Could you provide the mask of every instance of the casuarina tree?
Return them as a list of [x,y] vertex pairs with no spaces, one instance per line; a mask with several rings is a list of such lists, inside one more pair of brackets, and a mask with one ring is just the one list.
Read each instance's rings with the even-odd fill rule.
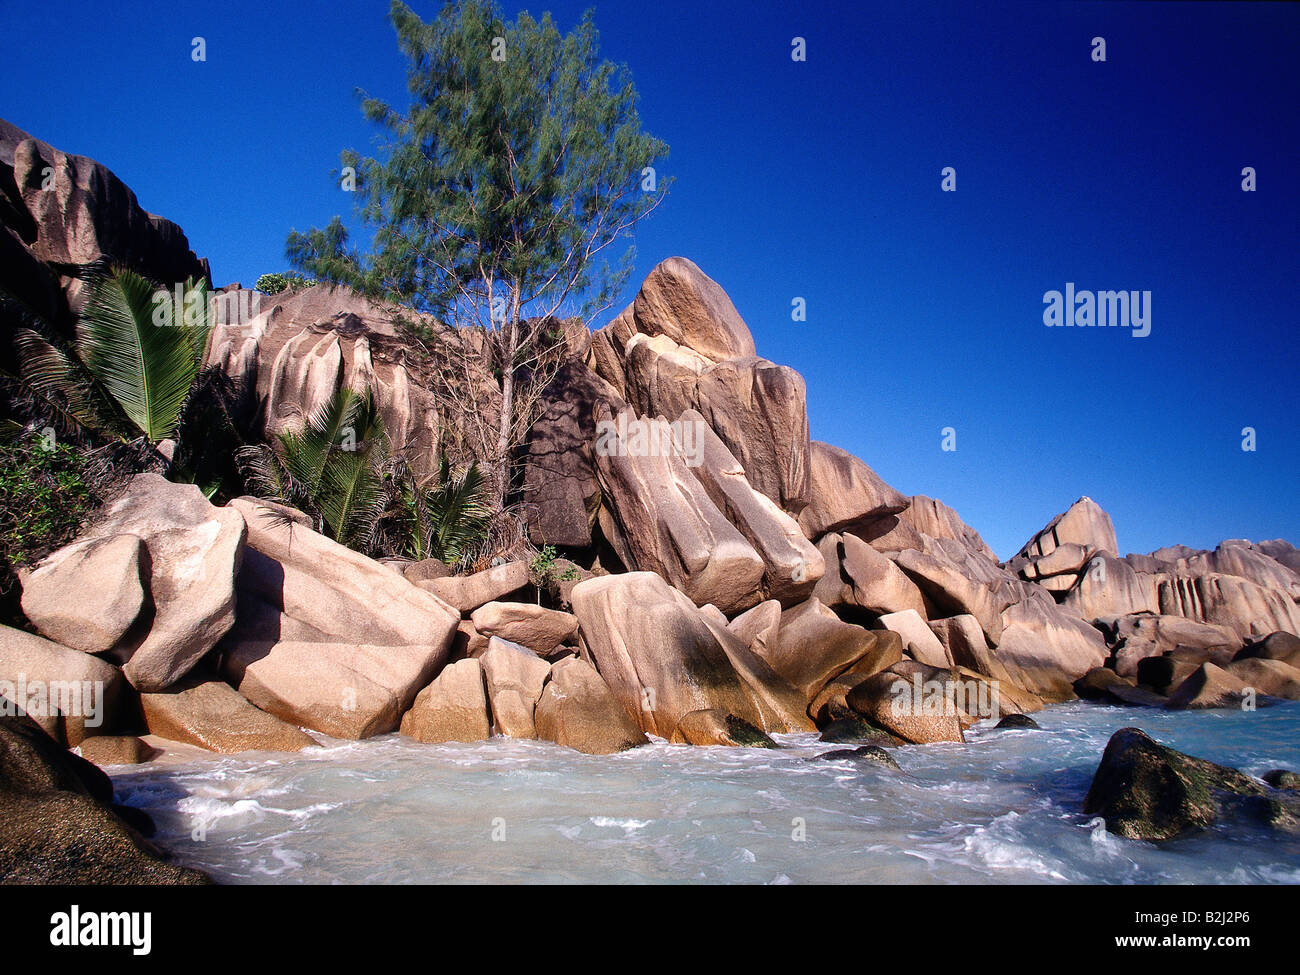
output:
[[341,186],[357,191],[357,220],[374,235],[368,249],[354,246],[340,216],[324,228],[289,235],[287,250],[293,265],[315,277],[428,314],[451,328],[423,332],[460,434],[491,479],[496,510],[508,504],[512,483],[512,464],[559,358],[560,318],[580,314],[589,321],[617,297],[631,268],[630,233],[636,222],[660,204],[669,183],[655,172],[668,146],[643,131],[635,88],[626,67],[601,59],[591,12],[568,34],[562,34],[548,13],[536,20],[525,12],[509,23],[496,5],[486,0],[448,4],[430,23],[402,3],[394,1],[389,14],[408,65],[409,106],[400,108],[361,93],[364,116],[382,133],[375,158],[349,151],[342,154]]

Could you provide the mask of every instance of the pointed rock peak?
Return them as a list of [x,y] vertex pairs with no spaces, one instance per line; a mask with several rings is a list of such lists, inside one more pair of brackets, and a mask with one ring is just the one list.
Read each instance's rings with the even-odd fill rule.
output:
[[1018,555],[1033,558],[1047,555],[1068,543],[1082,546],[1087,552],[1104,551],[1118,556],[1118,547],[1114,527],[1109,515],[1094,501],[1088,496],[1082,496],[1064,512],[1056,516],[1022,548]]
[[661,335],[714,361],[756,355],[752,334],[724,290],[687,258],[671,257],[657,265],[646,278],[632,306],[632,315],[636,330],[650,336]]

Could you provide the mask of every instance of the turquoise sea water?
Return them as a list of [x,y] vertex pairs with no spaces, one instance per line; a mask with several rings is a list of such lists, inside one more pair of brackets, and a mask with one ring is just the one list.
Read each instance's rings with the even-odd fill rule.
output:
[[1123,840],[1080,811],[1105,743],[1116,729],[1135,725],[1171,747],[1258,775],[1277,766],[1300,770],[1300,702],[1246,712],[1168,712],[1076,702],[1035,715],[1043,730],[994,731],[988,721],[971,730],[966,745],[911,746],[892,750],[903,772],[849,761],[806,761],[809,756],[843,746],[819,742],[814,735],[781,736],[781,751],[656,745],[609,757],[586,756],[548,743],[499,739],[471,745],[422,745],[395,735],[313,749],[295,756],[251,754],[184,764],[115,770],[114,783],[127,803],[150,811],[159,826],[158,841],[181,860],[227,883],[495,882],[994,883],[1300,883],[1300,838],[1237,822],[1161,845]]

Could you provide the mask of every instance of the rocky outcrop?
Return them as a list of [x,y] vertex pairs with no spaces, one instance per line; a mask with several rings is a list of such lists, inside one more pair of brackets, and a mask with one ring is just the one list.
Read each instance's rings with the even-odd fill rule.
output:
[[801,693],[804,710],[829,682],[873,655],[881,644],[879,635],[860,626],[843,622],[835,613],[814,598],[782,612],[775,639],[769,639],[753,648],[779,676]]
[[1283,790],[1273,790],[1238,771],[1180,753],[1158,743],[1136,727],[1117,730],[1108,743],[1084,803],[1084,814],[1104,817],[1109,832],[1132,839],[1161,841],[1171,839],[1193,830],[1207,828],[1231,814],[1241,814],[1291,832],[1300,830],[1300,802]]
[[825,605],[834,609],[849,607],[880,615],[912,610],[924,619],[927,613],[924,598],[919,588],[892,560],[855,535],[831,532],[821,536],[817,547],[825,560],[826,570],[812,594]]
[[610,435],[607,447],[598,451],[597,468],[605,501],[600,514],[601,529],[628,570],[655,572],[699,605],[711,603],[729,615],[761,601],[760,591],[766,568],[762,559],[737,528],[716,508],[703,486],[674,447],[672,429],[666,421],[624,416],[620,420],[626,430],[634,422],[648,446],[643,447],[618,433]]
[[1041,589],[1039,594],[1008,607],[1003,614],[1004,629],[996,650],[996,656],[1016,684],[1048,702],[1071,698],[1073,681],[1090,670],[1103,664],[1110,654],[1100,633],[1081,619],[1062,613]]
[[640,572],[594,578],[575,585],[572,594],[573,609],[579,620],[584,657],[594,664],[623,708],[635,718],[643,731],[668,738],[683,715],[696,710],[721,709],[770,733],[812,729],[804,713],[807,702],[762,659],[729,630],[708,619],[690,600],[652,573]]
[[1090,498],[1082,497],[1065,511],[1055,517],[1025,544],[1009,566],[1018,572],[1027,580],[1034,581],[1074,573],[1094,554],[1102,552],[1115,556],[1119,554],[1113,523],[1105,511]]
[[964,736],[955,710],[942,698],[935,698],[916,691],[916,685],[912,680],[893,671],[886,671],[865,680],[848,693],[846,700],[850,707],[869,721],[909,743],[924,744],[943,742],[964,742]]
[[671,739],[675,743],[701,746],[714,745],[742,747],[776,748],[776,744],[768,735],[737,716],[714,709],[690,712],[680,719]]
[[465,576],[448,576],[439,578],[418,580],[417,585],[437,596],[460,613],[471,613],[486,604],[518,592],[528,586],[530,575],[527,563],[520,561],[511,561]]
[[[33,622],[65,635],[80,628],[86,612],[107,602],[118,615],[111,621],[91,622],[80,641],[87,647],[105,651],[123,666],[125,677],[140,691],[160,691],[179,680],[218,643],[235,622],[235,578],[240,569],[245,533],[244,520],[237,512],[211,505],[196,486],[172,483],[155,474],[139,474],[100,520],[75,543],[56,552],[24,576],[24,587],[30,580],[34,594],[23,602],[35,615]],[[126,589],[139,584],[146,593],[129,625],[122,627],[136,601],[129,595],[118,601],[105,596],[104,559],[127,572]],[[92,594],[81,609],[76,596],[83,588]],[[102,647],[103,640],[122,631],[111,647]],[[113,541],[107,553],[92,543]],[[85,558],[94,551],[102,558]]]
[[217,753],[230,754],[248,751],[297,751],[318,744],[313,738],[299,729],[255,707],[228,685],[219,681],[199,681],[176,691],[140,694],[141,707],[149,733],[169,740],[192,744]]
[[569,657],[554,664],[535,710],[537,737],[589,754],[612,754],[650,742],[595,669],[583,660]]
[[422,690],[401,722],[401,733],[424,743],[441,743],[450,741],[473,742],[487,739],[491,735],[487,697],[484,686],[483,670],[478,659],[466,659],[446,666],[435,680]]
[[128,267],[163,285],[171,285],[191,278],[208,279],[207,263],[194,255],[182,230],[175,223],[144,211],[132,191],[106,167],[92,159],[59,150],[0,119],[0,255],[0,286],[52,320],[67,321],[68,313],[78,313],[84,301],[83,285],[76,275],[83,266],[104,260]]
[[0,884],[207,884],[205,874],[167,862],[163,853],[121,817],[125,815],[147,829],[151,824],[137,811],[113,806],[113,788],[108,776],[86,760],[61,748],[28,718],[0,716]]
[[842,449],[820,442],[812,442],[810,448],[810,502],[799,516],[799,524],[809,538],[815,539],[828,532],[850,531],[903,511],[908,507],[909,500],[889,486],[863,462]]
[[809,501],[809,441],[804,382],[797,372],[756,357],[752,335],[721,288],[690,261],[672,257],[651,270],[633,303],[608,325],[593,334],[588,364],[622,396],[638,415],[676,417],[687,410],[699,412],[747,472],[752,485],[791,514],[797,514]]

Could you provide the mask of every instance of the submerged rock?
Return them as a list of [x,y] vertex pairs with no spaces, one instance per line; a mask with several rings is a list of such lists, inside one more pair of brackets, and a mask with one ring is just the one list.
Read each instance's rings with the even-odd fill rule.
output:
[[1007,714],[1000,719],[994,729],[1040,729],[1040,725],[1030,717],[1024,714]]
[[894,746],[904,743],[902,739],[860,718],[854,717],[847,717],[832,721],[822,729],[819,740],[832,743],[863,742]]
[[1156,742],[1136,727],[1117,730],[1108,743],[1082,808],[1085,814],[1103,816],[1110,832],[1132,839],[1166,840],[1191,830],[1205,828],[1236,812],[1288,831],[1300,831],[1300,798],[1279,794],[1238,771],[1181,753]]
[[812,760],[822,761],[845,760],[876,763],[892,769],[901,771],[900,767],[894,758],[882,747],[875,745],[867,745],[854,749],[839,749],[826,752],[816,756]]
[[762,731],[743,719],[716,709],[689,712],[680,719],[671,739],[674,743],[684,743],[694,745],[718,745],[738,747],[777,748],[775,741]]

